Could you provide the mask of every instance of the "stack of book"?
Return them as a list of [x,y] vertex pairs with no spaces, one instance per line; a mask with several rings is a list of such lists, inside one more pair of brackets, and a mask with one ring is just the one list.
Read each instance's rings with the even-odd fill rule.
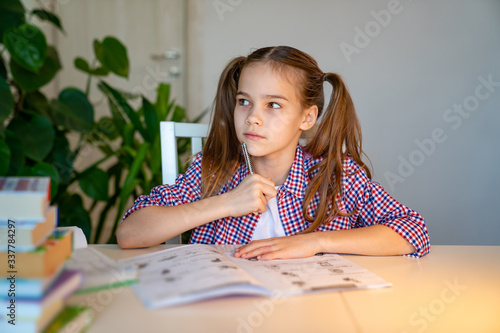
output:
[[73,255],[72,231],[56,229],[58,213],[56,206],[50,206],[50,178],[42,177],[0,177],[0,310],[0,332],[39,332],[44,330],[47,326],[64,309],[64,301],[81,286],[83,277],[81,271],[65,269],[65,262]]

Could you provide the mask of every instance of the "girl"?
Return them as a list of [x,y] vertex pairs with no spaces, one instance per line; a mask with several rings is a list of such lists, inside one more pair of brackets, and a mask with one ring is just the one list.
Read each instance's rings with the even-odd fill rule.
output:
[[[236,249],[235,257],[265,259],[308,257],[320,252],[346,253],[369,255],[408,255],[420,257],[429,252],[429,240],[424,220],[419,214],[394,200],[379,184],[372,181],[369,169],[362,160],[361,131],[352,100],[340,76],[333,73],[323,73],[313,58],[295,48],[280,46],[257,49],[247,57],[238,57],[230,62],[221,75],[214,104],[211,129],[202,153],[198,154],[184,175],[179,175],[174,185],[160,185],[153,189],[149,196],[140,196],[126,214],[117,231],[118,244],[123,248],[145,247],[159,244],[194,227],[190,243],[225,244],[246,244]],[[316,133],[304,147],[298,144],[301,134],[315,126],[318,117],[322,117]],[[333,89],[328,107],[323,113],[324,97],[323,88],[324,80],[333,85]],[[244,161],[241,146],[243,142],[247,145],[255,173],[251,175]]]

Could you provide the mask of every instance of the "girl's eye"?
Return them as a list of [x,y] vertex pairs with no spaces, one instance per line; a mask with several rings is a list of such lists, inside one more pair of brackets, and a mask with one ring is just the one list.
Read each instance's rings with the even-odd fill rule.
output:
[[281,105],[275,102],[271,102],[267,105],[271,108],[276,109],[281,107]]
[[239,99],[238,101],[239,105],[244,106],[248,106],[250,104],[248,100],[244,99]]

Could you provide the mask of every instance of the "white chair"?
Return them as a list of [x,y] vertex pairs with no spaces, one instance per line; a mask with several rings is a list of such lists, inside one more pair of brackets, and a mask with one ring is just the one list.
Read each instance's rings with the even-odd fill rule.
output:
[[[177,138],[191,138],[191,152],[193,156],[202,150],[202,139],[207,137],[209,128],[208,124],[185,123],[181,123],[169,121],[160,121],[160,128],[161,154],[162,176],[163,184],[174,184],[178,173],[178,163]],[[180,235],[166,242],[168,244],[181,244],[181,237]]]

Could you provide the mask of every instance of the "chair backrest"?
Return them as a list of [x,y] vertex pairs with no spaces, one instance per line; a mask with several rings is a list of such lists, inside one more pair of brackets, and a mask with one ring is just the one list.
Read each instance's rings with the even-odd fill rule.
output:
[[[177,138],[181,137],[186,138],[191,138],[191,153],[194,155],[202,150],[202,139],[207,137],[209,128],[208,124],[185,123],[181,123],[169,121],[161,121],[160,126],[161,154],[162,176],[163,184],[174,184],[178,173],[178,161]],[[181,244],[181,237],[178,236],[166,242],[172,244]]]
[[187,138],[191,138],[191,153],[194,155],[202,150],[202,139],[208,135],[208,124],[180,123],[169,121],[162,121],[160,124],[161,150],[162,172],[162,178],[163,184],[174,184],[178,173],[178,163],[177,138],[182,137]]

